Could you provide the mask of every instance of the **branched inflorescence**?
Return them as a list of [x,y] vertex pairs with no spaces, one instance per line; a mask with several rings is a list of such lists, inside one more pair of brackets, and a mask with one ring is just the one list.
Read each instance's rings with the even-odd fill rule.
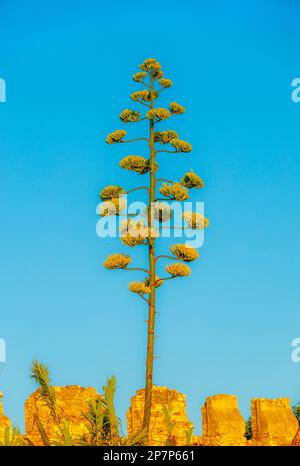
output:
[[[153,370],[154,348],[155,301],[156,289],[169,279],[188,276],[192,272],[187,264],[199,258],[199,254],[197,250],[185,244],[174,244],[170,246],[171,255],[163,255],[155,256],[155,242],[159,237],[161,224],[168,221],[172,218],[172,210],[169,201],[186,201],[189,197],[189,190],[195,188],[201,188],[205,185],[202,180],[192,169],[185,173],[179,181],[174,181],[163,178],[156,178],[156,174],[159,167],[156,159],[159,153],[188,154],[192,149],[192,145],[188,142],[179,138],[178,133],[172,129],[164,130],[158,130],[156,126],[161,122],[185,113],[185,108],[177,102],[172,102],[166,107],[155,106],[156,100],[160,97],[162,92],[172,86],[172,81],[164,76],[160,63],[155,59],[149,58],[140,65],[140,71],[133,75],[133,80],[144,87],[132,93],[130,97],[133,102],[147,107],[143,113],[135,109],[125,109],[119,114],[120,121],[127,125],[143,121],[147,122],[148,130],[147,135],[130,140],[126,139],[127,132],[120,128],[109,134],[106,139],[107,144],[124,144],[128,142],[145,141],[148,147],[148,156],[140,155],[126,155],[118,162],[121,168],[135,173],[139,175],[149,175],[149,181],[146,186],[134,188],[129,191],[118,185],[110,185],[103,188],[100,193],[100,197],[103,202],[99,212],[101,216],[116,215],[121,215],[126,206],[125,194],[144,188],[148,191],[149,198],[144,220],[129,219],[121,222],[121,240],[123,245],[131,247],[142,246],[148,247],[148,268],[130,267],[131,261],[130,256],[119,253],[108,256],[103,265],[108,269],[137,270],[146,274],[143,280],[129,283],[129,290],[139,296],[146,301],[149,307],[147,324],[148,332],[146,372],[146,386],[144,414],[144,426],[149,432]],[[209,222],[204,216],[196,212],[184,212],[182,216],[187,228],[200,230],[207,227]],[[165,269],[169,276],[160,278],[156,274],[156,265],[159,258],[175,259],[180,262],[171,262]],[[156,199],[157,190],[164,198]],[[158,222],[159,226],[155,227],[154,222]]]

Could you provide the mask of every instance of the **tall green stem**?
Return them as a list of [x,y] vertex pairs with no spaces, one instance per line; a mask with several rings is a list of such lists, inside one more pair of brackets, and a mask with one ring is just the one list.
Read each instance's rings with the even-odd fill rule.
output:
[[[149,301],[148,324],[148,338],[147,347],[146,370],[145,397],[143,428],[146,429],[148,439],[149,433],[152,398],[153,376],[154,346],[155,316],[155,240],[153,237],[149,237],[149,243],[148,248],[149,260],[150,292]],[[155,177],[155,156],[154,133],[154,120],[150,120],[150,136],[149,140],[150,156],[150,187],[149,194],[148,217],[148,227],[150,230],[153,226],[152,217],[152,205],[155,200],[155,186],[156,182]],[[152,110],[154,103],[154,83],[151,77],[150,84],[150,107]]]

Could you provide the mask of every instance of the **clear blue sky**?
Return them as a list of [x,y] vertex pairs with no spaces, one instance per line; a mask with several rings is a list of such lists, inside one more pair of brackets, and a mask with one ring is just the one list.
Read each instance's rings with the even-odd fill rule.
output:
[[[207,186],[198,193],[211,221],[199,262],[194,265],[191,278],[167,284],[159,291],[155,383],[175,388],[187,394],[188,412],[200,432],[200,407],[207,396],[219,393],[238,394],[242,414],[249,416],[251,398],[289,396],[294,403],[300,398],[300,365],[291,362],[291,339],[300,336],[299,238],[300,164],[299,133],[300,105],[291,101],[291,80],[300,76],[300,4],[297,0],[207,1],[126,2],[2,0],[0,8],[0,76],[7,81],[7,103],[0,105],[0,151],[1,247],[0,336],[7,341],[7,362],[0,374],[0,390],[4,392],[5,411],[17,425],[23,426],[23,401],[35,388],[29,377],[29,369],[34,356],[49,365],[56,385],[77,384],[101,388],[107,376],[115,374],[118,381],[117,406],[123,421],[130,397],[144,384],[145,328],[146,309],[143,302],[127,291],[127,283],[135,274],[105,271],[101,265],[106,255],[121,248],[114,239],[100,240],[95,233],[98,191],[107,184],[121,182],[130,188],[140,179],[117,168],[119,159],[137,148],[107,146],[105,135],[119,127],[118,113],[130,105],[129,94],[139,88],[130,78],[144,58],[155,56],[163,65],[165,75],[173,80],[174,87],[164,94],[165,104],[174,99],[186,106],[188,112],[176,120],[174,126],[195,148],[190,155],[161,158],[161,175],[177,177],[192,166],[203,178]],[[136,263],[142,264],[145,256],[138,250]]]

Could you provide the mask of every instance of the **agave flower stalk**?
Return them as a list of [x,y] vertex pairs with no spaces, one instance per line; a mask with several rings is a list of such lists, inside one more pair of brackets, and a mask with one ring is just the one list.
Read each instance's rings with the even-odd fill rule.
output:
[[[154,346],[156,307],[156,289],[168,280],[176,278],[190,276],[191,270],[186,263],[196,260],[199,255],[195,249],[183,244],[175,244],[170,247],[172,255],[162,254],[155,257],[155,244],[159,237],[159,232],[154,225],[155,220],[159,222],[161,228],[165,227],[160,224],[171,218],[172,214],[167,202],[174,201],[183,201],[189,198],[189,190],[193,188],[202,188],[204,184],[201,178],[191,169],[177,182],[164,178],[157,178],[158,167],[157,156],[161,153],[182,154],[186,155],[193,149],[191,144],[179,138],[178,133],[171,129],[164,131],[158,131],[156,125],[174,116],[183,114],[185,110],[184,106],[172,101],[167,108],[155,106],[155,102],[164,90],[172,86],[172,80],[165,78],[160,63],[155,59],[151,58],[144,61],[140,66],[141,71],[133,75],[133,80],[137,83],[142,84],[145,88],[129,95],[134,103],[139,103],[146,107],[144,115],[139,111],[130,109],[123,110],[120,115],[120,120],[126,125],[145,121],[148,125],[147,134],[133,139],[126,139],[127,131],[121,129],[109,134],[106,139],[107,144],[122,144],[139,141],[145,142],[148,147],[148,155],[127,155],[118,163],[121,168],[135,173],[140,176],[148,176],[148,184],[128,190],[118,185],[111,185],[103,188],[100,194],[102,201],[111,201],[112,209],[105,205],[100,211],[100,215],[112,215],[113,209],[116,215],[120,215],[124,205],[122,195],[132,193],[141,189],[148,190],[148,200],[146,222],[130,219],[121,224],[121,242],[128,247],[143,245],[148,248],[148,267],[127,267],[131,262],[130,256],[118,253],[109,256],[103,264],[107,269],[132,270],[137,270],[145,274],[144,281],[137,281],[129,283],[129,290],[143,299],[148,305],[146,370],[145,385],[145,397],[143,427],[147,437],[149,430],[151,413],[153,378]],[[186,223],[185,227],[172,226],[173,229],[200,229],[208,227],[208,220],[196,212],[186,212],[182,218]],[[169,275],[164,278],[156,276],[156,267],[158,259],[166,259],[177,260],[166,265],[166,271]],[[164,196],[159,203],[160,198],[156,198],[156,190]],[[170,149],[158,149],[167,145]],[[158,188],[158,182],[163,184]]]

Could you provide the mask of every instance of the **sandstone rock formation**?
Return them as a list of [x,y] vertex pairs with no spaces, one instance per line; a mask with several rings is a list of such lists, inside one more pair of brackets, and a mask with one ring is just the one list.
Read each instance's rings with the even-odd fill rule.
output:
[[292,442],[292,446],[300,446],[300,426]]
[[260,398],[258,399],[253,399],[251,403],[252,421],[253,443],[256,445],[277,446],[286,445],[290,445],[296,435],[298,428],[298,422],[291,409],[289,398],[268,399]]
[[5,416],[3,411],[2,402],[3,395],[0,391],[0,441],[2,441],[3,440],[5,428],[8,426],[10,426],[10,422],[9,418]]
[[[61,387],[54,387],[58,408],[62,418],[69,422],[70,430],[75,440],[80,438],[88,432],[85,419],[81,413],[87,413],[89,400],[101,397],[94,388],[84,388],[76,385]],[[59,432],[50,414],[50,410],[39,394],[39,390],[37,390],[25,401],[25,424],[26,436],[36,445],[42,445],[43,443],[34,417],[37,415],[50,439],[55,442],[59,437]]]
[[245,422],[239,411],[237,396],[221,394],[219,395],[211,396],[207,398],[205,403],[202,408],[202,437],[200,441],[203,445],[211,446],[215,445],[219,446],[229,446],[233,445],[237,446],[246,445],[247,442],[244,436],[245,432]]
[[[185,395],[166,387],[162,387],[154,386],[152,394],[153,407],[151,413],[150,426],[149,445],[157,446],[170,444],[175,445],[186,445],[186,436],[185,432],[194,427],[193,424],[188,420],[186,412],[186,402]],[[131,399],[131,405],[127,412],[127,430],[128,436],[134,435],[141,430],[143,422],[143,415],[145,390],[140,388]],[[169,408],[171,415],[171,422],[174,427],[171,432],[168,432],[168,427],[163,410],[164,407]]]
[[[230,445],[237,446],[244,445],[267,446],[296,445],[300,446],[300,431],[296,417],[293,415],[288,398],[270,399],[259,398],[251,401],[252,418],[252,428],[253,438],[248,442],[245,438],[245,422],[239,411],[237,397],[225,394],[212,396],[207,398],[202,408],[202,421],[203,431],[202,436],[193,436],[190,442],[194,445]],[[187,419],[185,395],[166,387],[153,387],[153,406],[151,414],[149,445],[186,445],[186,433],[193,428],[193,424]],[[83,435],[88,433],[86,421],[82,414],[88,411],[88,401],[101,397],[94,388],[84,388],[76,386],[54,387],[58,408],[61,418],[67,420],[75,443],[79,444]],[[35,419],[37,415],[53,445],[59,438],[59,432],[50,414],[49,409],[36,390],[25,402],[25,421],[26,437],[36,445],[43,444]],[[144,402],[144,389],[140,389],[131,400],[131,405],[127,413],[127,426],[128,436],[132,436],[142,429]],[[10,422],[3,412],[2,403],[2,394],[0,391],[0,441],[2,441],[6,426],[10,426]],[[169,418],[168,423],[163,409],[168,408]]]

